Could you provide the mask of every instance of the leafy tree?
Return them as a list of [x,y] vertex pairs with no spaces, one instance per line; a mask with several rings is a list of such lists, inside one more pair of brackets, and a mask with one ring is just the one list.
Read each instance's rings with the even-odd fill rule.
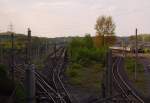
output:
[[104,47],[105,43],[105,36],[109,36],[114,34],[115,28],[116,27],[113,21],[111,16],[106,17],[108,16],[99,16],[96,22],[95,29],[97,31],[98,35],[102,35],[103,45]]
[[[105,61],[101,58],[104,58],[106,52],[105,48],[102,48],[104,47],[97,45],[100,47],[96,47],[94,44],[96,43],[93,43],[93,38],[89,35],[84,36],[86,37],[79,37],[73,38],[71,42],[70,43],[69,48],[71,60],[72,62],[81,63],[82,65],[90,63],[92,61],[98,62],[102,62]],[[99,44],[98,42],[97,44]],[[99,41],[99,38],[98,39]]]
[[93,40],[91,36],[89,35],[91,34],[87,34],[84,38],[85,47],[90,48],[94,47],[93,46]]
[[105,40],[107,45],[112,46],[116,41],[116,37],[114,36],[107,36]]
[[100,48],[102,45],[102,36],[100,35],[96,35],[93,39],[94,45],[96,48]]

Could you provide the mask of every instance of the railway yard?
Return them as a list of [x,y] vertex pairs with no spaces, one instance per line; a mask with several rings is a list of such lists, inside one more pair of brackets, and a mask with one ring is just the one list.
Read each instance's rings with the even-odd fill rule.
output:
[[[9,74],[9,78],[13,80],[14,84],[16,82],[20,84],[24,91],[23,95],[20,100],[23,103],[52,103],[149,103],[148,95],[150,94],[150,91],[148,91],[147,95],[143,94],[142,89],[139,89],[136,82],[132,77],[134,74],[133,70],[128,72],[125,67],[126,57],[130,58],[135,59],[135,53],[131,53],[130,51],[118,48],[109,48],[107,52],[105,61],[105,65],[101,67],[106,68],[102,70],[103,73],[102,80],[99,80],[101,78],[94,78],[100,81],[97,89],[91,86],[87,88],[82,84],[82,86],[78,85],[78,86],[74,85],[69,82],[69,78],[66,74],[66,70],[72,62],[71,57],[69,53],[68,44],[64,42],[62,42],[46,45],[45,47],[41,46],[38,50],[38,52],[32,48],[31,42],[32,38],[29,30],[28,32],[27,43],[27,47],[23,53],[25,53],[21,58],[19,54],[15,56],[14,49],[11,50],[11,57],[10,61],[3,61],[1,56],[1,62],[5,63],[10,62],[11,69]],[[17,89],[18,87],[14,85],[13,90],[4,97],[2,93],[1,96],[0,102],[5,101],[5,103],[17,103]],[[138,53],[138,61],[144,66],[143,71],[147,78],[149,77],[149,61],[148,54]],[[144,84],[145,90],[149,90],[150,80],[147,80],[141,83],[147,83],[146,88]],[[98,91],[97,93],[91,89]],[[70,74],[74,77],[75,74]],[[132,65],[132,69],[134,68]],[[5,57],[9,58],[8,56]],[[100,71],[95,71],[98,72]]]
[[0,103],[150,103],[150,25],[149,19],[150,17],[150,0],[0,0]]

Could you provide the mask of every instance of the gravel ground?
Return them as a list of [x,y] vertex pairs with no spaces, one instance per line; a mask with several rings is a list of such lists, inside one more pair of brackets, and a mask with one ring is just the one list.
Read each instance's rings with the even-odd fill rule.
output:
[[64,75],[63,79],[65,86],[68,92],[69,93],[73,103],[93,103],[90,101],[97,100],[98,97],[99,99],[101,95],[101,91],[100,90],[95,92],[94,88],[89,89],[77,86],[72,85],[68,82],[68,78],[65,76]]
[[98,96],[99,98],[100,93],[98,94],[91,90],[85,88],[77,87],[69,85],[66,86],[68,91],[69,91],[69,95],[70,94],[73,101],[73,103],[91,103],[91,101],[96,100],[97,100]]
[[[101,91],[100,90],[96,90],[93,88],[89,89],[77,86],[72,85],[69,83],[69,79],[65,74],[64,72],[62,79],[67,90],[70,95],[71,98],[73,103],[92,103],[92,101],[96,101],[97,99],[101,97]],[[66,66],[68,66],[67,64]]]

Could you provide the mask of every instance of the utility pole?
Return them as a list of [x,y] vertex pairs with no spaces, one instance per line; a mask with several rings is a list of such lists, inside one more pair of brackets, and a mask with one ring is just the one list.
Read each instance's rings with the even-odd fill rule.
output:
[[127,44],[125,38],[123,42],[124,42],[124,48],[123,46],[124,50],[124,56],[126,59],[127,51]]
[[27,55],[26,53],[27,57],[27,61],[26,70],[25,76],[26,84],[26,95],[27,101],[25,102],[30,103],[35,103],[35,67],[32,63],[31,65],[31,31],[28,27],[28,37],[27,41],[28,39],[27,44]]
[[8,32],[9,30],[11,37],[11,71],[10,69],[11,73],[11,78],[14,83],[14,38],[13,27],[12,23],[10,23],[9,28]]
[[12,81],[14,81],[14,34],[15,33],[11,32],[11,45],[12,43],[11,48],[11,69]]
[[56,55],[56,42],[54,42],[54,53],[55,51],[54,55],[55,59],[57,58]]
[[122,56],[126,55],[125,54],[124,41],[123,39],[121,42],[122,52]]
[[136,47],[135,51],[136,55],[135,53],[136,58],[135,56],[136,60],[135,64],[135,68],[134,73],[135,71],[134,77],[136,81],[137,77],[137,65],[138,53],[138,40],[137,31],[138,33],[137,27],[135,31],[136,37],[135,45]]
[[30,65],[31,63],[31,32],[30,28],[28,28],[28,32],[27,43],[27,64]]
[[0,63],[4,62],[2,61],[3,57],[2,50],[3,46],[2,48],[1,37],[0,40]]

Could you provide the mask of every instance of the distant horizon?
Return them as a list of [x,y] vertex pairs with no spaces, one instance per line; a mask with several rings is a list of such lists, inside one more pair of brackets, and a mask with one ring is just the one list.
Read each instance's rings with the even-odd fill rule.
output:
[[[87,34],[90,34],[93,38],[93,36],[97,36],[95,35],[97,34],[93,35],[89,33],[84,33],[83,35],[77,34],[79,35],[74,35],[64,36],[50,37],[43,36],[44,35],[38,34],[39,35],[32,34],[32,30],[31,32],[32,37],[33,36],[40,37],[53,38],[56,38],[67,37],[65,38],[70,37],[83,37]],[[115,35],[113,36],[120,37],[125,37],[134,36],[136,34],[133,34],[126,36]],[[150,35],[150,33],[139,33],[141,34],[137,34],[140,35]],[[15,32],[15,34],[20,34],[27,35],[27,31],[26,33],[23,33]],[[0,34],[9,32],[10,31],[6,31],[4,32],[0,32]],[[41,36],[40,36],[40,35],[41,35]]]
[[[90,34],[92,36],[96,35],[96,30],[95,33],[86,33],[86,32],[81,34],[77,34],[77,33],[75,33],[71,35],[66,33],[65,34],[62,34],[62,33],[58,33],[62,35],[59,35],[57,34],[57,36],[50,36],[54,34],[48,34],[48,33],[34,33],[34,31],[32,31],[32,28],[31,31],[33,36],[37,36],[37,37],[48,37],[48,38],[55,38],[55,37],[69,37],[70,35],[71,37],[80,36],[82,37],[85,36],[86,34]],[[127,35],[120,35],[115,33],[115,36],[117,36],[117,37],[128,37],[128,36],[136,35],[134,33],[135,30],[133,31],[133,34],[130,33],[130,34],[127,34]],[[18,34],[27,34],[27,28],[25,29],[26,31],[23,32],[16,32],[16,31],[12,31]],[[149,32],[145,33],[144,32],[143,33],[138,31],[138,34],[150,34],[150,32],[148,33]],[[0,33],[6,33],[6,32],[9,32],[7,29],[6,31],[2,31],[2,30],[0,30]],[[45,36],[44,34],[46,34]],[[136,29],[136,28],[135,28]]]

